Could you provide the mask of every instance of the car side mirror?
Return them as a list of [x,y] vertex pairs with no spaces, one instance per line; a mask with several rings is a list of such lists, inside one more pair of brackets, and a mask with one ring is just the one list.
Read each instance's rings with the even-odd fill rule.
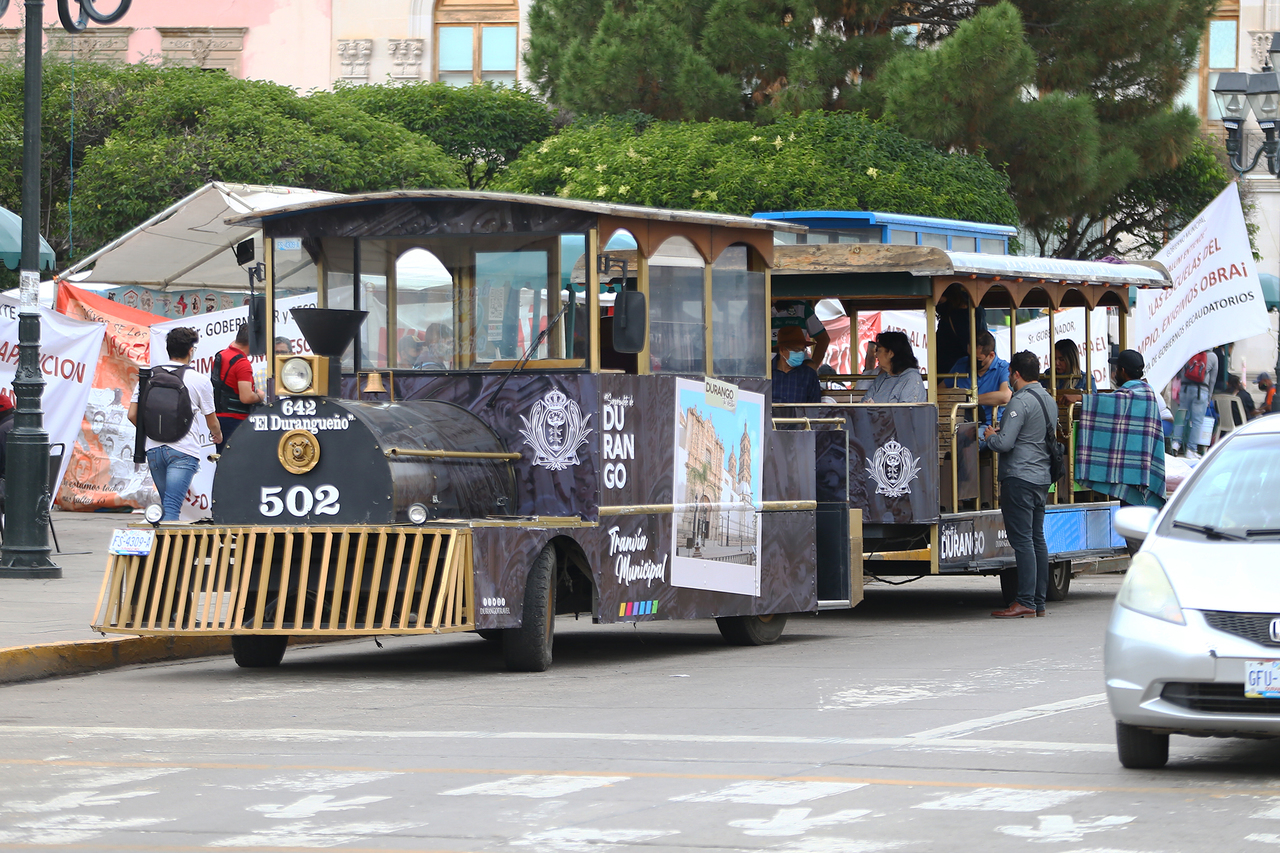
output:
[[613,318],[613,349],[620,353],[639,353],[644,347],[647,335],[647,316],[645,295],[638,291],[624,290],[616,294]]
[[1139,506],[1120,507],[1113,516],[1114,529],[1128,542],[1138,544],[1144,541],[1154,527],[1159,511],[1155,507]]

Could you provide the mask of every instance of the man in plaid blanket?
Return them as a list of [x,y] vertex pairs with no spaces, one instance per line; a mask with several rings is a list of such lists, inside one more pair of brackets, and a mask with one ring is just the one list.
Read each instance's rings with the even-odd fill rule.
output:
[[1165,498],[1164,440],[1159,405],[1155,392],[1142,378],[1145,368],[1143,356],[1135,350],[1124,350],[1110,360],[1115,393],[1085,394],[1079,425],[1076,455],[1076,480],[1092,490],[1111,495],[1126,505],[1164,506]]

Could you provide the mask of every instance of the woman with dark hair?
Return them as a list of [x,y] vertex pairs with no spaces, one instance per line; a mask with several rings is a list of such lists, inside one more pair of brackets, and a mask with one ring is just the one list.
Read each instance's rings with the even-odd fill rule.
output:
[[[1096,388],[1092,376],[1084,377],[1079,358],[1079,351],[1075,342],[1067,337],[1055,342],[1054,353],[1058,392],[1082,392],[1076,393],[1057,394],[1058,398],[1070,402],[1078,402],[1082,399],[1084,390],[1095,394]],[[1047,372],[1040,382],[1048,389],[1049,383]]]
[[927,393],[909,340],[903,332],[887,331],[879,334],[876,339],[875,355],[879,366],[879,372],[860,402],[866,403],[902,403],[923,402],[927,400]]

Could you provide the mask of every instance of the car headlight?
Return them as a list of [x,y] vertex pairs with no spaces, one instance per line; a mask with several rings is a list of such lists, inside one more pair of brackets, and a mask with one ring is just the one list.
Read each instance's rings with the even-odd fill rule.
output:
[[291,393],[297,394],[306,391],[311,387],[314,377],[310,363],[304,358],[291,358],[284,363],[280,370],[280,381],[283,387]]
[[1144,550],[1133,557],[1117,598],[1117,604],[1139,613],[1176,624],[1185,625],[1185,619],[1175,593],[1159,560]]

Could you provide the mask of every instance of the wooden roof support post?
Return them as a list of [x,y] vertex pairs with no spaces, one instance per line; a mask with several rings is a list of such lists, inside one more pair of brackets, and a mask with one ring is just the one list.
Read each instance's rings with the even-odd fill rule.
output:
[[[926,300],[925,311],[926,333],[928,342],[926,358],[926,368],[930,380],[927,390],[928,402],[937,405],[939,397],[938,391],[940,382],[940,376],[937,358],[937,347],[936,332],[938,327],[936,299],[931,291]],[[854,350],[851,355],[851,373],[858,373],[862,370],[860,360],[862,356],[857,350],[858,335],[856,310],[850,317],[850,334]]]

